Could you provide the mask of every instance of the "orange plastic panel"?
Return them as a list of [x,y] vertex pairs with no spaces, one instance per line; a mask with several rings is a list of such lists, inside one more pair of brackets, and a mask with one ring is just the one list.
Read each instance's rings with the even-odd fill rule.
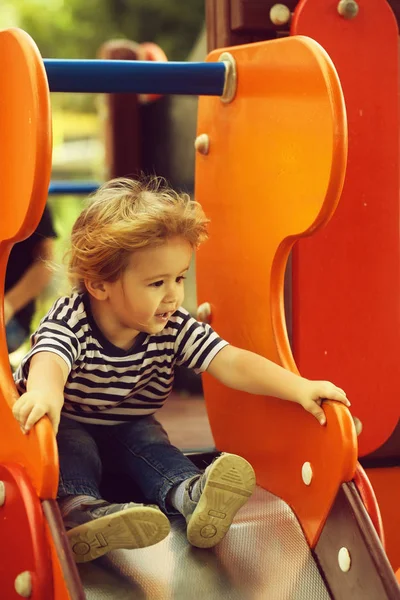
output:
[[32,593],[29,597],[33,600],[53,599],[53,582],[50,551],[47,544],[44,518],[39,500],[24,470],[16,465],[0,465],[0,480],[5,484],[5,502],[0,508],[1,538],[2,549],[0,565],[0,575],[1,597],[8,600],[16,600],[22,598],[15,590],[15,580],[19,574],[27,571],[31,573],[32,585]]
[[399,419],[400,411],[397,390],[399,385],[400,309],[399,162],[399,86],[398,31],[396,20],[386,0],[358,0],[359,14],[352,20],[343,19],[337,12],[337,0],[304,0],[298,4],[292,24],[292,33],[309,35],[323,45],[330,55],[338,71],[344,94],[349,122],[349,146],[348,167],[342,196],[337,212],[328,226],[315,236],[300,243],[294,250],[293,265],[293,329],[294,353],[300,369],[308,377],[328,377],[345,388],[353,404],[353,410],[363,423],[363,431],[359,439],[361,456],[378,448],[389,438]]
[[373,486],[379,505],[385,533],[385,549],[394,571],[400,569],[400,513],[399,509],[400,487],[400,467],[392,467],[390,468],[376,468],[366,469],[366,472]]
[[[1,99],[0,122],[1,141],[0,148],[0,179],[2,187],[2,207],[0,225],[0,280],[3,291],[7,259],[12,242],[21,240],[31,234],[38,224],[46,201],[51,169],[51,119],[48,84],[42,60],[35,44],[25,32],[17,29],[0,31],[0,79]],[[24,436],[12,415],[10,408],[17,396],[9,365],[6,341],[3,333],[0,339],[0,463],[17,463],[24,466],[40,498],[56,497],[58,478],[58,463],[55,439],[47,419],[40,422],[28,436]],[[0,310],[0,326],[4,333],[3,314]]]
[[[324,224],[333,214],[341,192],[346,162],[347,138],[345,111],[340,85],[331,61],[317,43],[304,36],[229,48],[237,63],[238,85],[235,99],[227,105],[218,98],[202,97],[199,102],[198,134],[207,133],[210,139],[209,154],[196,157],[196,196],[211,219],[210,240],[198,252],[198,301],[212,304],[212,324],[221,335],[233,344],[259,353],[296,371],[288,342],[283,311],[283,280],[288,253],[297,238],[309,234]],[[253,396],[227,389],[206,375],[204,381],[206,401],[212,429],[218,448],[243,455],[255,466],[259,484],[285,500],[295,510],[310,543],[314,544],[340,484],[352,478],[356,462],[356,438],[348,410],[334,403],[326,406],[328,425],[323,428],[297,405],[279,400]],[[309,488],[302,482],[302,464],[308,461],[312,464],[313,480]],[[215,51],[207,58],[216,62],[221,51]]]
[[0,128],[2,139],[0,146],[0,156],[2,191],[2,218],[0,222],[0,240],[12,239],[20,241],[32,233],[39,221],[46,201],[51,168],[51,150],[52,144],[50,99],[47,79],[42,59],[35,44],[28,34],[18,28],[0,31],[0,82],[2,109],[0,113]]

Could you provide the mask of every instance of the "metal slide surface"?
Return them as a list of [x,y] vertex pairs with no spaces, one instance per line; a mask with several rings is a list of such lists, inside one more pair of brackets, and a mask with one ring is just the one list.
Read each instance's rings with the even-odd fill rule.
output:
[[139,550],[121,550],[79,567],[86,594],[88,600],[218,600],[329,600],[330,596],[325,586],[300,527],[293,513],[284,502],[257,486],[254,496],[239,512],[232,527],[224,540],[212,550],[202,550],[191,547],[186,540],[184,518],[173,518],[171,524],[171,534],[156,546]]

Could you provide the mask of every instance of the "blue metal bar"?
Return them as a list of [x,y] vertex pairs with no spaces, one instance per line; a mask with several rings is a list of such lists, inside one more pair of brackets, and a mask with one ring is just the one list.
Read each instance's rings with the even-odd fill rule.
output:
[[48,191],[49,195],[85,195],[91,193],[95,191],[99,188],[101,184],[96,182],[75,181],[51,181]]
[[47,59],[44,62],[51,92],[109,93],[124,92],[166,94],[205,95],[220,96],[223,92],[226,68],[223,62],[208,63],[204,62],[162,62],[111,60],[75,60]]

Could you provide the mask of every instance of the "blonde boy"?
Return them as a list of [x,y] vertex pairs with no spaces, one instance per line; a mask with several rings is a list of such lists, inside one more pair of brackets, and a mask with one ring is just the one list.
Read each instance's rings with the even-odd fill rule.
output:
[[[168,436],[154,416],[171,392],[175,365],[182,365],[200,372],[206,371],[229,387],[253,394],[269,395],[299,403],[323,424],[325,420],[320,399],[327,398],[349,405],[345,392],[328,382],[306,380],[255,354],[232,346],[218,336],[209,325],[199,323],[181,307],[184,296],[184,280],[194,251],[207,237],[207,220],[199,204],[167,188],[157,179],[146,182],[118,179],[107,183],[98,190],[73,227],[68,270],[74,293],[57,300],[32,337],[32,346],[14,376],[21,396],[14,406],[14,415],[26,433],[44,415],[48,416],[57,435],[60,462],[59,503],[76,560],[82,562],[96,558],[113,549],[149,546],[163,539],[169,532],[168,514],[180,513],[186,518],[188,542],[199,547],[212,547],[224,537],[236,513],[254,491],[255,479],[251,465],[238,455],[222,454],[203,473],[169,441]],[[102,499],[99,491],[103,469],[111,469],[122,477],[137,482],[147,501],[156,505],[110,504]]]

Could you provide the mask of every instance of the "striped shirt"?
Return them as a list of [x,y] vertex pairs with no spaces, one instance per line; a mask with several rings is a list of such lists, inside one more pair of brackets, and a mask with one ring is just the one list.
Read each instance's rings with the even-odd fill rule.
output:
[[91,315],[89,298],[84,294],[75,293],[70,296],[59,298],[41,321],[37,330],[31,337],[31,348],[14,374],[14,379],[19,392],[24,394],[32,355],[42,351],[54,352],[68,364],[69,372],[64,391],[65,400],[62,412],[67,417],[84,423],[108,425],[120,424],[136,416],[152,414],[162,406],[172,390],[175,364],[194,369],[198,373],[205,371],[215,356],[227,343],[218,336],[209,325],[197,322],[185,309],[180,308],[173,314],[163,330],[156,334],[139,333],[130,349],[124,350],[114,345],[103,335]]

